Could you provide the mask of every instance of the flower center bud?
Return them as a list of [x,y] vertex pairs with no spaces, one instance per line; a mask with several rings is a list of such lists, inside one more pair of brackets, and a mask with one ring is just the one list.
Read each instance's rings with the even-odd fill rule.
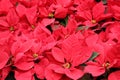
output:
[[91,21],[94,25],[96,22],[96,20],[91,20]]
[[71,66],[71,64],[67,62],[68,63],[63,64],[63,67],[69,69]]
[[49,13],[48,17],[49,16],[51,18],[55,17],[54,16],[54,14],[53,13]]
[[64,39],[65,37],[65,39],[69,37],[69,35],[65,35]]
[[102,66],[107,69],[108,69],[108,68],[110,65],[110,63],[108,62],[105,63],[104,62]]
[[9,30],[12,31],[14,31],[14,27],[12,25]]
[[30,28],[35,29],[35,26],[33,25],[30,26],[32,27]]
[[33,56],[35,58],[39,57],[38,56],[38,54],[34,53]]

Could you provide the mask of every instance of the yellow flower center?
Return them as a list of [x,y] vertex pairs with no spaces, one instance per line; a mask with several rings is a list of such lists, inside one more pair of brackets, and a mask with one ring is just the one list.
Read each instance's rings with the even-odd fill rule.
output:
[[49,16],[51,18],[55,17],[54,16],[54,14],[53,13],[49,13],[48,17]]
[[9,30],[12,31],[14,31],[14,27],[12,25]]
[[68,63],[63,64],[63,67],[69,69],[71,66],[71,64],[67,62]]
[[94,25],[96,22],[96,20],[91,20],[91,21]]
[[111,63],[107,62],[102,65],[102,66],[107,69],[109,68],[110,64]]
[[33,55],[34,58],[37,58],[39,55],[35,53]]
[[35,26],[33,25],[30,26],[32,27],[30,28],[35,29]]

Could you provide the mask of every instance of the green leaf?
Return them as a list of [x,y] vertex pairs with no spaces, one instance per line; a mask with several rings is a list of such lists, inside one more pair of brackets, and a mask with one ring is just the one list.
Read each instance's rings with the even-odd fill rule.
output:
[[78,30],[83,31],[88,30],[89,27],[87,26],[79,26],[76,30],[76,31],[80,31]]
[[81,26],[76,29],[78,30],[84,30],[83,26]]
[[99,54],[97,52],[93,52],[91,56],[88,61],[90,61],[91,59],[91,61],[95,59]]
[[103,4],[106,5],[107,4],[107,0],[102,0]]
[[85,67],[87,65],[84,63],[79,65]]
[[61,25],[66,26],[68,22],[68,16],[66,16],[66,18],[60,22]]

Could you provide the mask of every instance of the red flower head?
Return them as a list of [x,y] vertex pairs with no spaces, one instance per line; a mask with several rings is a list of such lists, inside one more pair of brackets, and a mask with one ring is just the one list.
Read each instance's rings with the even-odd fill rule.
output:
[[52,35],[56,38],[55,39],[59,40],[66,39],[68,36],[69,38],[69,34],[70,35],[77,32],[77,23],[74,19],[70,18],[69,19],[67,25],[64,27],[59,25],[58,29],[54,30]]
[[[93,1],[89,0],[89,2],[84,2],[84,0],[82,4],[81,2],[81,6],[80,4],[78,8],[77,11],[78,9],[77,16],[78,14],[79,18],[82,18],[80,19],[84,21],[83,24],[89,27],[92,27],[97,25],[99,21],[100,23],[101,20],[105,20],[106,18],[110,18],[111,16],[111,14],[107,12],[106,13],[106,8],[107,8],[102,2],[96,3],[94,2],[96,1],[91,0]],[[90,4],[91,4],[93,5],[89,7],[89,3]],[[86,7],[87,5],[88,7]]]
[[[52,53],[51,53],[55,60],[54,62],[51,62],[50,66],[49,64],[49,69],[55,72],[53,74],[51,73],[52,75],[59,74],[58,78],[59,78],[63,75],[62,74],[67,76],[72,79],[78,79],[84,75],[82,74],[84,74],[82,69],[80,68],[80,64],[81,64],[88,60],[88,59],[91,55],[91,48],[90,48],[86,46],[82,46],[82,41],[80,40],[79,42],[78,35],[80,34],[72,34],[74,35],[70,35],[67,39],[63,40],[63,42],[62,42],[60,47],[58,48],[59,47],[55,47],[52,49]],[[46,79],[48,76],[50,75],[46,75]],[[54,78],[53,76],[50,80],[52,80],[53,77],[54,80]],[[56,76],[57,78],[57,75]]]

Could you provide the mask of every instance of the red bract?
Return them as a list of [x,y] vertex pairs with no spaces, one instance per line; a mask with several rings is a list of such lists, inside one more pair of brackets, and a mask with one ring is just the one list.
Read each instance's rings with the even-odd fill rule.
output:
[[4,17],[4,16],[0,18],[0,25],[1,25],[0,29],[3,30],[11,31],[15,31],[18,27],[16,27],[18,22],[19,22],[19,18],[17,14],[16,13],[15,9],[13,8],[11,8],[8,12],[7,16]]
[[0,58],[1,56],[0,61],[0,69],[2,69],[7,63],[9,59],[9,55],[4,51],[1,51],[0,54]]
[[35,28],[33,33],[34,37],[35,39],[36,37],[36,39],[41,41],[45,39],[51,35],[51,32],[42,24],[37,24],[39,25]]
[[120,21],[119,23],[120,17],[120,5],[118,0],[0,0],[0,80],[5,80],[10,79],[14,77],[17,80],[34,80],[38,79],[57,80],[85,80],[83,79],[90,80],[104,80],[106,79],[115,80],[115,75],[117,78],[116,80],[120,78],[116,75],[119,74],[120,62],[120,56],[119,52],[120,48]]
[[0,35],[0,58],[1,56],[0,61],[0,70],[2,70],[2,68],[6,68],[8,64],[10,57],[10,51],[11,44],[10,40],[11,42],[10,37],[12,36],[8,35],[9,31],[8,33],[6,32],[1,32]]
[[20,17],[26,16],[27,19],[30,24],[33,25],[36,23],[37,13],[37,6],[33,6],[30,8],[28,8],[21,4],[19,4],[16,9],[17,12]]
[[108,80],[120,80],[120,71],[119,70],[114,72],[113,72],[108,76]]
[[65,0],[67,1],[61,0],[56,0],[56,1],[58,5],[62,5],[63,7],[67,7],[71,6],[73,1],[71,0]]
[[[86,9],[84,9],[86,5],[83,3],[81,7],[81,5],[79,5],[77,15],[85,20],[83,24],[84,24],[89,27],[91,27],[97,25],[97,23],[101,21],[102,20],[107,19],[105,18],[110,18],[111,17],[111,13],[109,13],[105,10],[108,8],[104,5],[102,4],[104,3],[101,2],[97,3],[98,4],[91,6],[93,7],[89,7]],[[95,4],[95,2],[90,2],[87,4]]]
[[106,56],[100,55],[100,57],[96,58],[98,60],[94,60],[97,62],[91,62],[93,61],[88,62],[86,67],[85,68],[85,72],[93,74],[91,75],[95,77],[96,77],[101,75],[105,73],[106,69],[110,69],[109,68],[111,65],[111,63],[107,62],[104,57]]
[[120,23],[119,22],[115,22],[111,24],[111,26],[110,24],[106,30],[107,34],[108,32],[107,36],[112,40],[117,43],[118,42],[119,44],[120,32],[119,34],[120,27]]
[[[87,66],[85,68],[85,72],[90,73],[95,77],[99,76],[105,73],[107,73],[105,72],[110,70],[108,69],[115,67],[115,66],[117,62],[117,58],[114,58],[112,54],[109,53],[110,50],[112,46],[108,44],[106,45],[108,46],[104,45],[105,46],[107,47],[104,47],[102,45],[98,44],[94,46],[93,46],[95,53],[96,51],[98,55],[99,53],[98,57],[96,57],[94,61],[87,62]],[[108,56],[107,54],[108,52]]]
[[55,17],[58,18],[65,18],[67,14],[68,10],[65,8],[60,6],[60,7],[57,8],[55,12]]
[[[11,0],[1,0],[0,3],[0,14],[7,14],[7,13],[12,6],[13,8],[13,6],[10,1]],[[5,6],[5,4],[6,4],[6,5]]]
[[120,6],[119,2],[120,2],[119,0],[115,1],[111,0],[108,0],[108,10],[112,13],[114,18],[118,20],[120,20],[120,15],[119,17],[120,11]]
[[18,15],[17,15],[15,10],[12,8],[11,8],[8,13],[6,17],[7,17],[7,21],[10,27],[12,26],[13,27],[18,23],[19,19]]
[[11,70],[11,68],[10,67],[6,67],[2,69],[0,69],[0,80],[5,80]]
[[55,73],[52,69],[55,67],[51,65],[50,65],[46,68],[45,73],[45,78],[49,80],[58,80],[63,76],[61,74],[57,73]]
[[[25,72],[26,75],[26,70],[29,75],[30,73],[32,78],[33,75],[31,75],[34,74],[36,74],[38,78],[42,79],[44,78],[44,74],[45,68],[49,63],[47,59],[47,58],[44,57],[42,52],[45,50],[42,50],[42,44],[39,42],[35,43],[37,42],[34,42],[34,40],[26,41],[21,43],[21,40],[20,42],[18,38],[18,42],[14,43],[14,45],[12,47],[12,52],[14,56],[14,63],[13,63],[16,68],[22,71],[21,74],[25,74],[23,73]],[[22,78],[22,76],[18,77],[20,76],[16,74],[15,75],[17,79]],[[33,70],[32,74],[29,72],[30,71],[32,70],[32,72]],[[27,79],[31,78],[29,76],[28,78],[25,79]],[[15,48],[15,52],[14,50]],[[19,74],[19,71],[18,72]]]
[[49,62],[47,58],[41,58],[39,63],[35,64],[34,67],[34,72],[39,79],[44,79],[45,77],[45,72],[47,65],[48,67]]
[[120,53],[119,55],[120,44],[117,44],[113,46],[113,47],[107,54],[108,57],[106,58],[111,62],[115,62],[116,60],[116,62],[113,66],[113,67],[118,68],[120,67]]
[[[82,69],[81,69],[79,65],[85,62],[91,55],[91,49],[86,46],[85,46],[83,49],[81,45],[82,45],[81,41],[78,40],[77,35],[73,34],[74,35],[71,35],[66,39],[62,42],[61,47],[62,48],[58,48],[56,47],[52,49],[52,55],[55,59],[56,60],[55,64],[54,62],[49,65],[49,67],[51,67],[50,69],[54,71],[56,73],[53,73],[53,75],[57,73],[57,74],[59,73],[58,79],[61,75],[59,74],[63,74],[64,76],[64,74],[70,78],[73,79],[78,79],[84,75],[82,74],[84,74]],[[49,79],[52,80],[52,79],[53,78]],[[45,75],[48,76],[50,75]],[[86,51],[87,50],[89,51]]]
[[54,23],[55,19],[51,19],[45,18],[41,21],[41,25],[42,23],[43,27],[46,27],[53,23]]
[[59,26],[57,30],[56,28],[53,32],[53,36],[56,37],[54,38],[58,40],[65,39],[68,37],[70,37],[68,36],[76,32],[77,28],[77,22],[73,19],[70,18],[68,21],[68,23],[65,28],[63,26],[57,25]]
[[20,4],[16,7],[16,11],[17,13],[20,17],[24,17],[22,16],[25,15],[26,11],[26,7],[23,5],[19,3]]
[[27,18],[27,20],[28,20],[30,24],[32,24],[36,23],[37,13],[37,6],[33,6],[33,7],[26,9],[26,13],[25,14]]
[[[39,9],[40,13],[39,11],[40,15],[39,16],[43,18],[46,17],[50,17],[48,16],[52,17],[55,16],[51,13],[52,12],[48,10],[44,7],[40,7]],[[41,11],[42,11],[42,12],[41,13]]]
[[22,4],[28,8],[29,8],[36,5],[41,1],[38,0],[30,0],[32,1],[28,0],[27,1],[25,0],[15,0],[17,1],[13,0],[15,1],[11,0],[11,2],[17,6],[18,5],[20,4],[18,3]]
[[[103,41],[102,38],[104,36],[103,40],[104,39],[106,38],[104,33],[101,33],[104,35],[100,36],[99,34],[99,36],[96,34],[89,35],[86,39],[86,43],[93,48],[93,51],[97,53],[98,55],[99,53],[98,57],[96,57],[94,61],[87,62],[87,66],[85,68],[85,72],[91,73],[92,75],[96,77],[101,75],[105,73],[105,71],[106,71],[112,67],[115,67],[113,66],[117,63],[115,58],[111,58],[113,57],[112,54],[110,56],[109,52],[111,49],[112,47],[113,49],[112,45],[115,45],[114,41],[113,41],[109,39],[107,41]],[[112,57],[109,59],[107,58]],[[108,56],[107,54],[108,52]]]
[[68,8],[72,5],[72,0],[65,0],[67,1],[61,0],[63,1],[59,0],[56,0],[55,8],[56,8],[55,12],[54,16],[55,14],[55,18],[65,18],[68,12]]
[[22,79],[27,80],[29,79],[30,80],[34,80],[34,79],[32,70],[26,71],[17,70],[16,72],[15,70],[15,79],[20,80],[24,80]]

